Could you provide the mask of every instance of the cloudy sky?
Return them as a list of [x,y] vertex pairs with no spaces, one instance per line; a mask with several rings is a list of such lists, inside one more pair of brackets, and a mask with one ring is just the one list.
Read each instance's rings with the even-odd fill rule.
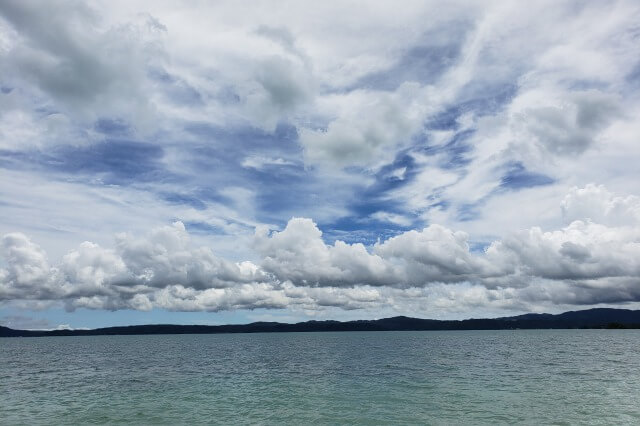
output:
[[556,312],[602,306],[640,308],[640,4],[634,1],[516,2],[277,2],[172,2],[158,1],[30,2],[3,0],[0,9],[0,324],[18,328],[85,327],[145,323],[235,323],[259,320],[355,319],[404,315],[440,319],[513,315],[525,312]]

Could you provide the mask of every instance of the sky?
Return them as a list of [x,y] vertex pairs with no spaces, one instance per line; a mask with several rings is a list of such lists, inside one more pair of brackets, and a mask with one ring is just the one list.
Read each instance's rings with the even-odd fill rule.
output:
[[279,2],[69,1],[36,2],[0,1],[0,324],[15,328],[95,327],[147,323],[213,324],[280,321],[372,319],[400,315],[440,319],[507,316],[530,312],[560,312],[601,306],[640,309],[640,4],[635,1],[535,1],[440,2],[302,1]]

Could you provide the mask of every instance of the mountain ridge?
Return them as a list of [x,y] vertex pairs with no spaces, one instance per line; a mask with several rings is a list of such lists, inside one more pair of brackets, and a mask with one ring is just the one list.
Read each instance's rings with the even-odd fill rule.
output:
[[136,335],[159,334],[214,334],[237,333],[282,332],[363,331],[426,331],[449,330],[497,330],[520,329],[569,329],[592,328],[640,328],[640,310],[605,308],[595,308],[587,310],[569,311],[560,314],[532,313],[509,317],[489,318],[473,318],[462,320],[442,320],[415,318],[404,316],[399,316],[373,320],[338,321],[334,320],[313,320],[296,323],[267,322],[263,321],[246,324],[212,325],[189,325],[157,324],[107,327],[92,329],[60,330],[18,330],[0,326],[0,337],[84,336],[99,335]]

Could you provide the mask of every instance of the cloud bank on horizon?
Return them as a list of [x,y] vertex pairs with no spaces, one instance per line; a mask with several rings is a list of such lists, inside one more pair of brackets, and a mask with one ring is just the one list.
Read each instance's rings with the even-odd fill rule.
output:
[[220,2],[177,7],[170,2],[58,2],[47,5],[9,0],[0,3],[0,236],[0,308],[120,310],[221,311],[272,309],[299,315],[328,316],[336,312],[353,312],[356,317],[391,313],[436,317],[565,309],[601,305],[637,306],[640,301],[640,148],[640,6],[635,2],[535,2],[524,13],[516,2],[407,2],[400,8],[387,3],[293,2],[287,4]]

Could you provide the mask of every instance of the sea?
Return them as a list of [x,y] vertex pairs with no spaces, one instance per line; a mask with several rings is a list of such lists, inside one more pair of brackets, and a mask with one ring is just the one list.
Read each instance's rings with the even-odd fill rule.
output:
[[640,330],[506,330],[498,331],[333,332],[184,335],[103,336],[0,338],[0,423],[9,425],[64,424],[207,424],[305,425],[488,424],[564,425],[585,424],[640,424]]

